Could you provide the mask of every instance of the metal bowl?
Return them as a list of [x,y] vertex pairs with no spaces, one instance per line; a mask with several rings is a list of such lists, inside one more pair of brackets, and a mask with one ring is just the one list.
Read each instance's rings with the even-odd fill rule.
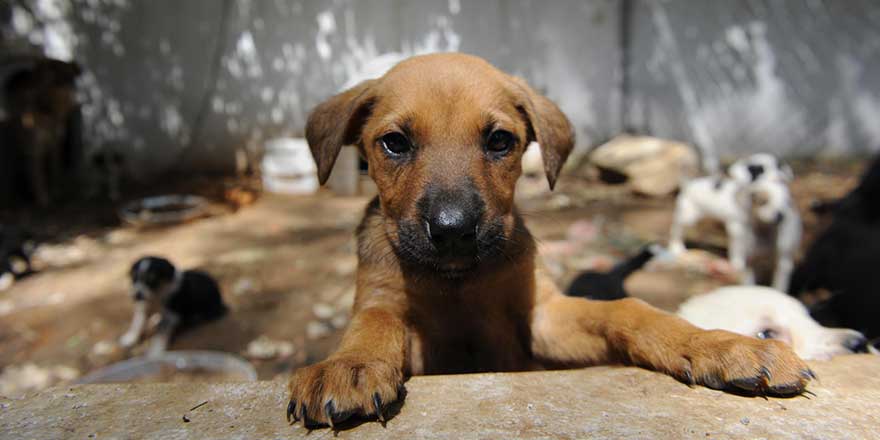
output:
[[256,371],[250,363],[238,357],[228,353],[216,351],[168,351],[159,356],[150,358],[144,357],[133,358],[107,366],[84,376],[76,382],[80,384],[142,382],[170,382],[169,377],[179,373],[182,381],[199,381],[199,375],[203,376],[202,381],[208,381],[212,377],[222,376],[223,380],[213,380],[217,382],[252,382],[257,380]]
[[137,226],[155,226],[182,223],[206,215],[208,201],[203,197],[192,195],[177,195],[173,194],[144,198],[125,204],[119,211],[120,218],[127,223]]

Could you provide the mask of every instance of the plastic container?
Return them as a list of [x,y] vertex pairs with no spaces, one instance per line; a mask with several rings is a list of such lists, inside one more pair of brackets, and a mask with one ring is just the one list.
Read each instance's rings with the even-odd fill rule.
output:
[[265,151],[261,165],[263,184],[263,189],[269,192],[285,194],[313,194],[319,189],[319,183],[317,177],[317,168],[311,154],[306,140],[301,138],[278,138],[266,142]]

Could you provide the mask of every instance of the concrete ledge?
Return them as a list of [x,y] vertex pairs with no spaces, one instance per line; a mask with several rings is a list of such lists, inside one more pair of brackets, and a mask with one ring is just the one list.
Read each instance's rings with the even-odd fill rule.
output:
[[[407,382],[408,397],[399,414],[384,426],[370,421],[336,433],[339,438],[379,439],[394,438],[446,438],[450,439],[519,438],[875,438],[880,421],[880,356],[854,355],[811,364],[821,380],[810,387],[815,396],[786,399],[747,398],[700,388],[690,388],[663,375],[635,368],[602,367],[554,372],[418,377]],[[92,385],[55,388],[22,400],[0,400],[0,431],[2,438],[158,438],[163,439],[202,438],[332,438],[333,433],[326,429],[309,432],[300,425],[288,426],[284,418],[286,397],[283,383],[264,382],[244,384],[168,384]]]

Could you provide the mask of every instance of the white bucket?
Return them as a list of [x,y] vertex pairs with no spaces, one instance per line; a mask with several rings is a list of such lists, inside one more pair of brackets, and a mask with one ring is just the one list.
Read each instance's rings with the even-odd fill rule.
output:
[[268,192],[286,194],[313,194],[319,189],[319,183],[317,177],[317,168],[312,157],[305,139],[299,138],[278,138],[267,141],[265,145],[265,152],[261,166],[263,185],[263,189]]

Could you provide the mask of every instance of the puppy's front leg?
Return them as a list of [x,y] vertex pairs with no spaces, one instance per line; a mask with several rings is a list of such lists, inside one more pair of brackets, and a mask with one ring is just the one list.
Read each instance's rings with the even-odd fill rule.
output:
[[622,362],[661,371],[690,384],[700,384],[713,388],[761,394],[789,395],[801,393],[813,374],[801,359],[784,343],[772,340],[762,340],[719,330],[708,331],[697,328],[680,318],[656,309],[637,299],[630,298],[614,301],[601,302],[555,295],[536,308],[533,323],[533,351],[535,355],[548,361],[568,365],[584,365],[608,362]]
[[156,357],[162,354],[166,351],[174,332],[180,322],[181,318],[176,314],[167,310],[164,310],[163,314],[156,333],[151,339],[150,346],[146,357]]
[[404,323],[394,308],[373,305],[356,311],[344,336],[339,349],[327,359],[319,363],[301,368],[294,373],[289,383],[290,399],[288,410],[288,420],[302,420],[305,425],[327,424],[332,426],[354,415],[375,416],[384,421],[383,409],[386,404],[397,401],[403,382],[406,334]]
[[148,304],[144,301],[135,301],[134,306],[134,312],[131,324],[128,330],[120,337],[119,342],[122,347],[127,348],[134,346],[142,335],[147,318],[148,310]]
[[777,260],[772,286],[774,289],[784,292],[788,292],[789,283],[794,266],[791,255],[780,255]]
[[748,265],[747,260],[752,253],[755,245],[755,238],[748,224],[736,221],[729,221],[725,225],[729,240],[728,253],[728,258],[732,266],[742,276],[741,283],[748,285],[755,284],[755,278],[754,273]]

